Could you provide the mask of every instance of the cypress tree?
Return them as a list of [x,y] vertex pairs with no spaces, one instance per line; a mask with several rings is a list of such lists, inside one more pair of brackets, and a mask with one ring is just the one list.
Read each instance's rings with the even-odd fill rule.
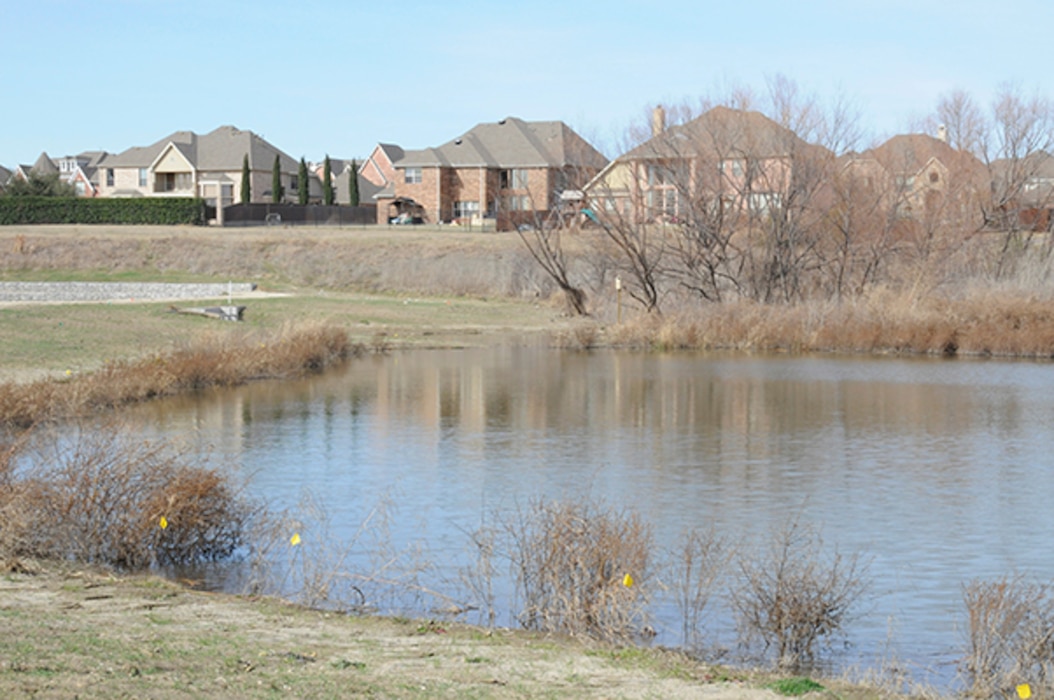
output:
[[356,207],[359,206],[359,192],[357,176],[357,163],[354,159],[351,164],[351,170],[349,178],[349,200],[350,206]]
[[323,201],[326,206],[332,206],[334,203],[334,196],[332,180],[331,162],[327,153],[324,161],[323,184]]
[[241,191],[240,195],[242,204],[248,204],[251,199],[251,193],[250,174],[248,154],[245,154],[243,158],[241,181]]
[[302,206],[308,204],[308,172],[306,163],[303,156],[299,164],[298,173],[297,194],[298,204]]
[[274,161],[272,176],[272,202],[279,205],[282,201],[284,192],[281,182],[281,168],[279,156],[276,153]]

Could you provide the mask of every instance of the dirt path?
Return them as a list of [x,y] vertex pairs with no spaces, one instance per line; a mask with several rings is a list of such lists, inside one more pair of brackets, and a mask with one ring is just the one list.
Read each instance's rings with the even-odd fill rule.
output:
[[0,580],[0,697],[300,697],[657,698],[756,699],[780,697],[771,691],[752,687],[744,680],[716,680],[709,669],[675,654],[611,648],[505,630],[493,631],[444,623],[350,616],[307,610],[273,600],[195,592],[163,579],[139,577],[122,578],[76,570],[38,570],[32,574],[20,567]]

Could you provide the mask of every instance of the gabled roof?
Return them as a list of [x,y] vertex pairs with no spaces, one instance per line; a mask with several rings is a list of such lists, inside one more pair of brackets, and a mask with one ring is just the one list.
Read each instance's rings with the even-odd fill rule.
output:
[[31,171],[40,175],[55,174],[59,173],[59,169],[51,158],[47,154],[46,152],[42,152],[36,161],[30,169]]
[[497,122],[478,124],[466,133],[438,147],[406,151],[395,163],[396,167],[437,167],[538,168],[560,168],[568,166],[603,167],[607,159],[564,123],[559,121],[527,122],[512,116]]
[[251,170],[270,170],[273,166],[274,157],[278,154],[283,172],[297,172],[298,161],[287,155],[253,132],[240,130],[232,126],[222,126],[207,134],[199,135],[189,131],[178,131],[148,146],[130,148],[117,155],[107,155],[98,163],[98,167],[117,168],[150,167],[162,152],[171,145],[179,151],[198,171],[240,171],[244,157],[248,153]]
[[4,167],[5,166],[0,166],[0,187],[4,186],[10,179],[14,172]]

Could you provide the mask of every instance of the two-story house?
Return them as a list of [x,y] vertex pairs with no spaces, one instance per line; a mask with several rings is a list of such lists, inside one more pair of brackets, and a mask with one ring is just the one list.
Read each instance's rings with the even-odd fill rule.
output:
[[[201,197],[213,206],[219,204],[226,206],[240,200],[243,160],[248,156],[251,202],[271,202],[274,162],[277,156],[285,201],[294,201],[297,195],[299,162],[254,133],[231,126],[222,126],[206,134],[199,135],[189,131],[178,131],[148,146],[130,148],[119,154],[106,156],[98,164],[99,196],[108,197]],[[321,189],[317,178],[309,174],[310,196],[314,199],[321,197]]]
[[684,221],[698,212],[724,212],[737,215],[763,215],[782,206],[794,183],[795,175],[807,161],[826,161],[826,151],[801,139],[792,131],[758,112],[718,106],[685,123],[667,128],[662,107],[655,108],[651,138],[611,162],[586,188],[587,199],[595,215],[635,223]]
[[61,181],[73,186],[78,196],[85,197],[94,197],[98,195],[97,178],[98,162],[108,154],[98,151],[89,151],[76,155],[53,159],[44,151],[33,165],[19,165],[10,177],[28,180],[31,174],[44,175],[57,175]]
[[[438,147],[403,151],[392,164],[394,174],[390,186],[376,195],[379,223],[387,223],[398,217],[430,223],[470,223],[493,219],[497,230],[510,230],[521,224],[536,223],[548,216],[564,191],[581,189],[605,164],[606,158],[565,123],[558,121],[528,122],[512,116],[497,122],[481,123],[462,135]],[[383,151],[386,157],[396,154],[397,150],[390,148]]]

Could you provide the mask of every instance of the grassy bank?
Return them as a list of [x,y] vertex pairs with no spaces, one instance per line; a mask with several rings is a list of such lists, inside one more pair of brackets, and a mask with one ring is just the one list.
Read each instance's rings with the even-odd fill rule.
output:
[[[0,692],[6,697],[248,697],[525,698],[703,698],[711,700],[759,700],[783,697],[777,690],[801,687],[803,683],[769,674],[712,667],[671,651],[619,648],[578,639],[501,629],[491,631],[447,622],[351,616],[309,610],[277,600],[195,592],[175,582],[144,576],[121,577],[82,568],[27,562],[0,577],[0,615],[5,633],[0,638]],[[826,680],[809,684],[811,698],[897,698],[877,688]]]
[[[408,345],[461,346],[527,333],[571,347],[615,346],[793,352],[912,353],[1048,358],[1054,355],[1054,317],[1051,294],[1044,271],[1026,266],[1020,278],[993,285],[965,276],[956,283],[909,285],[896,290],[877,286],[865,295],[842,300],[769,305],[742,301],[717,304],[667,302],[665,315],[647,314],[628,297],[616,298],[612,261],[596,253],[596,241],[575,237],[564,248],[587,293],[588,319],[567,318],[561,294],[532,260],[516,235],[412,228],[296,229],[242,229],[71,227],[0,227],[0,276],[10,280],[249,281],[286,296],[234,300],[248,305],[247,328],[272,331],[294,320],[318,321],[344,328],[353,342],[389,347]],[[17,306],[0,309],[0,379],[99,368],[106,360],[133,358],[190,341],[214,323],[168,313],[168,304]]]

